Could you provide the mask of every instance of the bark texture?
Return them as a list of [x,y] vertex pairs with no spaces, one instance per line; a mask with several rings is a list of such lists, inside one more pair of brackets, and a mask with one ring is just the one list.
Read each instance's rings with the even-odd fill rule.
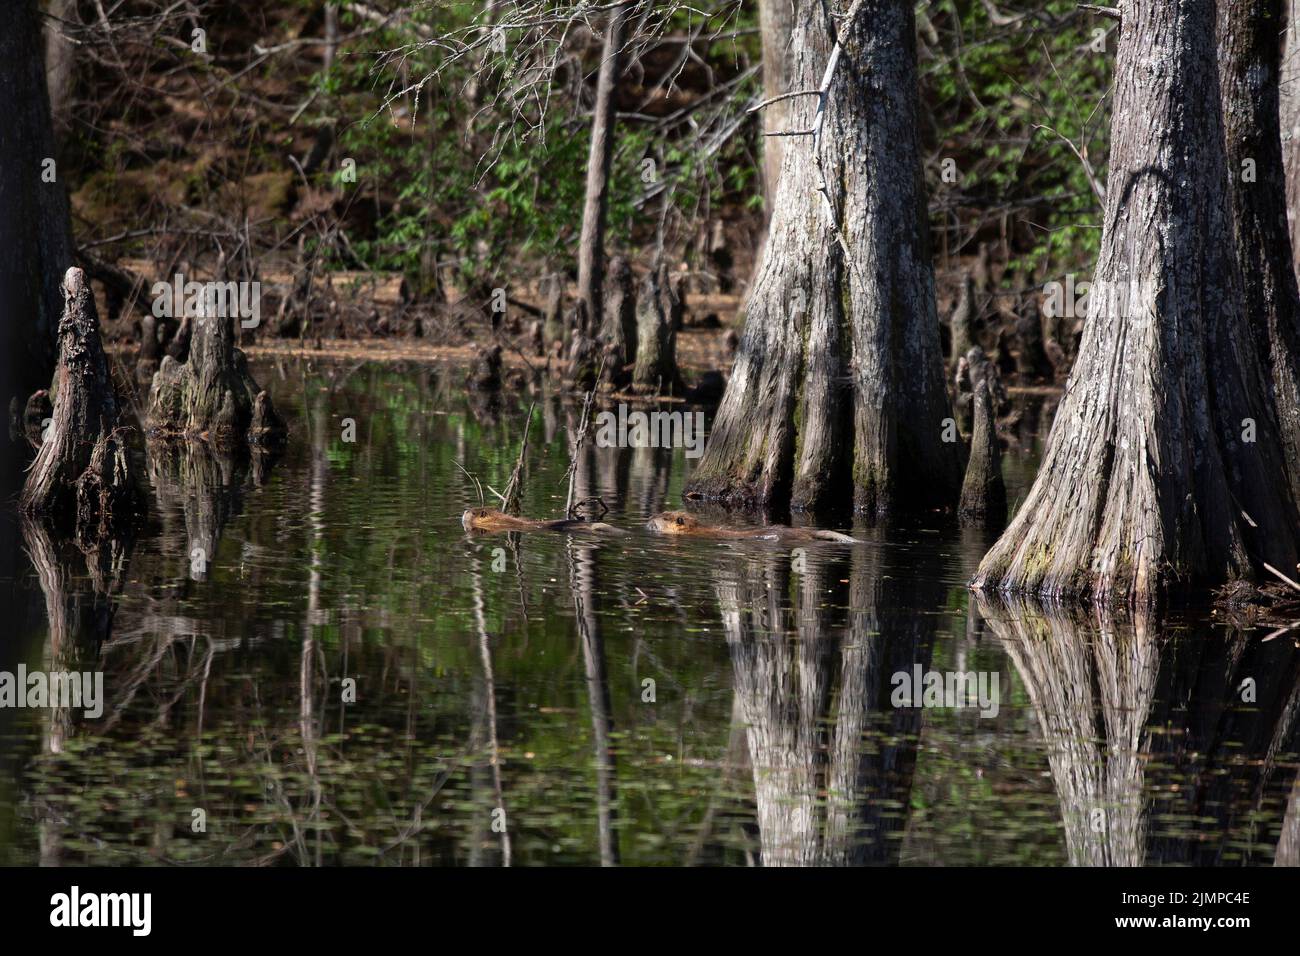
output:
[[59,362],[55,380],[52,421],[27,478],[19,503],[27,515],[49,515],[65,523],[71,517],[79,541],[111,536],[115,528],[123,527],[139,508],[118,408],[101,342],[93,297],[82,270],[75,267],[68,269],[65,279],[66,306],[59,324]]
[[[769,99],[794,90],[794,56],[792,46],[794,19],[794,0],[759,0],[759,20],[762,49],[763,83],[764,99]],[[765,135],[763,139],[763,151],[765,196],[769,211],[775,199],[783,161],[782,143],[785,137]],[[791,100],[785,100],[766,106],[762,111],[764,134],[789,130]]]
[[[913,7],[905,0],[840,0],[828,4],[836,24],[827,24],[821,3],[795,0],[792,43],[796,89],[819,89],[834,47],[833,27],[842,46],[825,98],[821,135],[786,137],[781,175],[768,236],[746,308],[745,330],[709,445],[686,492],[741,507],[819,509],[852,494],[857,510],[879,514],[898,508],[955,507],[962,479],[962,445],[941,440],[945,421],[951,414],[944,384],[917,129],[917,85]],[[818,96],[791,99],[791,128],[811,130],[818,121]]]
[[1223,2],[1219,6],[1219,70],[1227,156],[1231,187],[1229,191],[1237,261],[1242,278],[1246,316],[1261,355],[1267,360],[1293,502],[1300,502],[1300,300],[1286,215],[1287,201],[1279,112],[1281,53],[1278,37],[1282,32],[1286,0],[1257,0],[1249,4]]
[[170,355],[164,357],[151,385],[145,426],[152,437],[183,437],[208,441],[218,448],[231,448],[244,444],[273,444],[283,439],[285,431],[270,402],[250,374],[244,353],[234,346],[233,318],[208,315],[191,320],[188,358],[180,363]]
[[1293,0],[1285,0],[1285,13],[1286,19],[1281,36],[1280,101],[1280,118],[1286,186],[1288,218],[1293,239],[1292,248],[1294,268],[1300,273],[1300,244],[1294,241],[1297,225],[1300,220],[1300,4]]
[[[1196,0],[1130,0],[1122,5],[1123,25],[1118,48],[1106,215],[1089,322],[1035,482],[1013,522],[980,565],[975,587],[1133,603],[1150,601],[1171,588],[1253,576],[1259,559],[1287,569],[1296,563],[1297,518],[1289,493],[1266,369],[1243,315],[1228,205],[1215,43],[1215,5]],[[1096,295],[1098,284],[1109,284],[1115,295]]]
[[[6,6],[5,26],[0,31],[0,98],[9,108],[0,130],[0,270],[0,381],[5,406],[12,394],[26,395],[49,384],[54,369],[56,332],[63,306],[62,279],[72,260],[70,221],[64,185],[58,169],[45,164],[56,157],[42,53],[42,34],[35,0],[17,0]],[[56,181],[44,181],[52,171]]]

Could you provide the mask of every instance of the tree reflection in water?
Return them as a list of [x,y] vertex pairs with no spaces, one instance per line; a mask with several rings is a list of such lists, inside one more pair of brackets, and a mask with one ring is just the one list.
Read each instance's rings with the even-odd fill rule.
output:
[[[1283,812],[1296,776],[1296,766],[1281,758],[1294,752],[1300,683],[1300,653],[1291,639],[1262,641],[1263,632],[1234,627],[1180,626],[1145,615],[1124,616],[1101,610],[1084,612],[979,598],[980,611],[1010,657],[1036,711],[1060,803],[1070,861],[1076,865],[1129,866],[1164,864],[1224,865],[1269,863],[1282,833],[1295,829],[1295,801]],[[1262,827],[1257,820],[1281,818],[1287,814],[1281,829]]]

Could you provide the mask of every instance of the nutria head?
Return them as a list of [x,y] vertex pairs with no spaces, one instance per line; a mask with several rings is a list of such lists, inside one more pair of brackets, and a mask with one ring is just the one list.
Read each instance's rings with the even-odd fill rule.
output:
[[699,523],[697,519],[684,511],[671,511],[659,514],[649,519],[646,526],[649,530],[664,534],[687,534],[691,533],[699,528]]
[[493,517],[501,514],[491,509],[480,507],[468,509],[462,514],[462,526],[467,531],[474,530],[490,523]]

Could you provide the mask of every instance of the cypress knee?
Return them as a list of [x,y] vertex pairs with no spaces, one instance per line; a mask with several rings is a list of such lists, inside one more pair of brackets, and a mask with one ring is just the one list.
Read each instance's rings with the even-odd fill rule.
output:
[[626,259],[620,256],[611,260],[604,287],[605,300],[602,316],[601,337],[604,343],[606,362],[603,377],[605,383],[617,388],[627,385],[629,367],[635,361],[637,332],[636,325],[636,303],[631,269]]
[[253,430],[255,405],[261,389],[248,370],[245,354],[234,345],[233,319],[225,316],[200,316],[186,319],[191,330],[187,361],[179,362],[171,355],[164,357],[151,386],[146,417],[146,430],[154,437],[183,437],[205,440],[220,448],[231,448],[250,443],[274,443],[283,439],[285,430],[269,406],[269,397],[256,434]]
[[65,308],[58,326],[59,357],[56,369],[52,418],[21,494],[20,508],[29,515],[48,515],[59,519],[74,518],[79,540],[103,536],[140,510],[119,420],[119,412],[103,350],[92,292],[81,269],[74,267],[66,271],[64,283]]
[[1016,323],[1016,335],[1019,347],[1016,362],[1016,369],[1019,375],[1028,378],[1051,378],[1052,368],[1045,351],[1040,312],[1036,302],[1031,298],[1018,317]]
[[661,307],[673,332],[682,330],[684,318],[684,276],[678,275],[675,279],[669,271],[665,262],[658,267],[659,294],[661,299]]
[[996,432],[993,403],[987,378],[981,377],[975,382],[973,402],[973,426],[970,453],[959,504],[959,513],[963,520],[999,523],[1006,519],[1006,495],[1000,467],[1000,449]]
[[675,352],[675,335],[668,316],[664,313],[658,278],[653,271],[645,277],[637,305],[638,342],[636,362],[633,375],[633,391],[644,394],[673,395],[680,391]]
[[975,314],[974,278],[968,273],[964,278],[958,301],[950,319],[951,339],[951,359],[955,363],[965,356],[972,346],[976,344],[974,339],[973,326]]

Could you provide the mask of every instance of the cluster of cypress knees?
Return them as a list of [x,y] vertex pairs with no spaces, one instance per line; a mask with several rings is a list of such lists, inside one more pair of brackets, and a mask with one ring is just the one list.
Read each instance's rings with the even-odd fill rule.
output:
[[[82,268],[71,267],[62,282],[65,304],[57,330],[58,360],[51,388],[31,395],[22,414],[23,431],[37,451],[20,496],[20,508],[26,515],[47,517],[71,531],[82,548],[123,532],[143,516],[145,504],[127,440],[129,431],[115,393],[101,336],[93,294]],[[230,317],[197,316],[184,318],[153,373],[143,425],[149,439],[200,441],[225,454],[246,449],[272,449],[284,443],[286,430],[267,393],[252,378],[243,352],[235,346],[234,322]]]

